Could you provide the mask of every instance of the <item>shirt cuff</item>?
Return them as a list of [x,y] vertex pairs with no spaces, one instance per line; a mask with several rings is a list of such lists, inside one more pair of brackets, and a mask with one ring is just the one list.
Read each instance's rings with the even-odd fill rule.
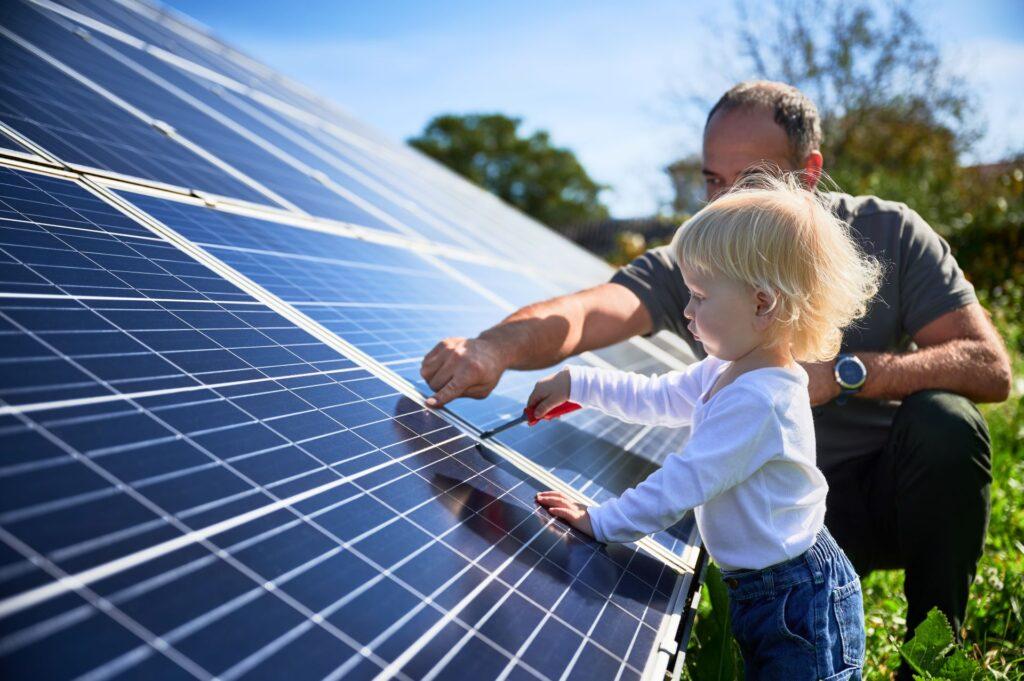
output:
[[588,513],[593,531],[594,539],[602,543],[608,543],[607,536],[604,530],[603,523],[603,518],[602,505],[588,507]]
[[594,376],[596,371],[596,367],[591,367],[579,365],[569,365],[568,367],[570,378],[570,394],[569,396],[571,400],[584,406],[590,406],[590,401]]

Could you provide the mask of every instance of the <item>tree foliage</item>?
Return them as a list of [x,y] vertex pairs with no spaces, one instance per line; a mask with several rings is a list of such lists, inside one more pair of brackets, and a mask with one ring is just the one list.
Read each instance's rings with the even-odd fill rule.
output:
[[1019,287],[1024,280],[1024,194],[1021,181],[1024,155],[984,168],[964,166],[962,160],[979,139],[984,126],[968,82],[943,62],[937,44],[927,35],[911,2],[883,4],[866,0],[832,0],[811,5],[790,0],[777,0],[773,5],[758,7],[756,21],[746,4],[740,4],[742,56],[760,78],[785,81],[798,87],[816,103],[822,118],[824,166],[840,189],[855,194],[871,194],[907,203],[950,241],[960,264],[977,287],[987,289]]
[[547,131],[538,131],[526,137],[518,131],[522,120],[497,114],[448,115],[437,116],[428,123],[422,134],[408,140],[410,144],[476,184],[484,188],[538,220],[554,228],[574,223],[603,219],[608,216],[607,208],[600,202],[599,193],[606,187],[592,180],[571,151],[553,146]]
[[774,25],[766,31],[763,16],[753,23],[744,4],[739,6],[744,21],[739,33],[744,55],[759,77],[787,82],[799,88],[817,104],[821,116],[826,169],[841,188],[854,194],[887,192],[886,198],[911,202],[917,211],[937,218],[948,203],[948,192],[955,176],[961,154],[971,148],[980,134],[973,94],[964,79],[951,72],[942,61],[937,45],[926,35],[910,4],[880,5],[869,0],[834,1],[811,4],[779,0],[767,9]]

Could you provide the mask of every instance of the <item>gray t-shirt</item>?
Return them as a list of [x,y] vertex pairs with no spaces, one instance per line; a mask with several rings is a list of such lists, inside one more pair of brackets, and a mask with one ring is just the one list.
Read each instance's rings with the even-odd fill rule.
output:
[[[849,224],[855,240],[864,251],[879,259],[885,270],[884,282],[866,317],[845,333],[841,352],[902,352],[915,349],[911,339],[919,330],[942,315],[977,301],[973,286],[965,279],[947,244],[916,212],[901,203],[885,201],[875,197],[828,193],[835,214]],[[853,398],[840,405],[834,401],[813,409],[820,466],[827,468],[843,461],[877,452],[885,445],[898,402]],[[638,296],[653,318],[654,331],[669,330],[683,338],[701,358],[706,354],[688,331],[682,311],[690,297],[677,266],[667,247],[652,249],[618,271],[610,281],[626,286]]]

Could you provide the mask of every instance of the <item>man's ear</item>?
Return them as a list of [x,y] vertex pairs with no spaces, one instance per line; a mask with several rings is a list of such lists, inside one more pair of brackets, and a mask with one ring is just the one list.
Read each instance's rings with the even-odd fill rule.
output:
[[803,182],[808,190],[813,191],[816,187],[822,174],[823,166],[823,155],[818,151],[812,151],[807,157],[804,162],[804,167],[802,170]]

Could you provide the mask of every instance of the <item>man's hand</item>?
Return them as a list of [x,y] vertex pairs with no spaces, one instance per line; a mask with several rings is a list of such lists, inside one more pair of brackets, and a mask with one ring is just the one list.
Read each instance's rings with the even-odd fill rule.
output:
[[840,395],[840,388],[835,379],[834,368],[834,362],[800,363],[808,374],[809,380],[808,387],[811,405],[816,406],[827,403]]
[[420,369],[421,375],[436,393],[425,401],[428,407],[439,408],[456,398],[464,396],[479,399],[487,397],[498,382],[507,367],[500,351],[491,342],[479,338],[471,339],[454,337],[442,340],[425,356]]
[[554,408],[569,400],[570,396],[571,379],[568,367],[563,369],[537,382],[527,401],[527,406],[533,409],[534,418],[541,419]]
[[563,492],[555,491],[544,491],[538,493],[535,498],[538,504],[543,507],[553,516],[566,522],[576,529],[594,538],[594,533],[587,506],[573,500]]

